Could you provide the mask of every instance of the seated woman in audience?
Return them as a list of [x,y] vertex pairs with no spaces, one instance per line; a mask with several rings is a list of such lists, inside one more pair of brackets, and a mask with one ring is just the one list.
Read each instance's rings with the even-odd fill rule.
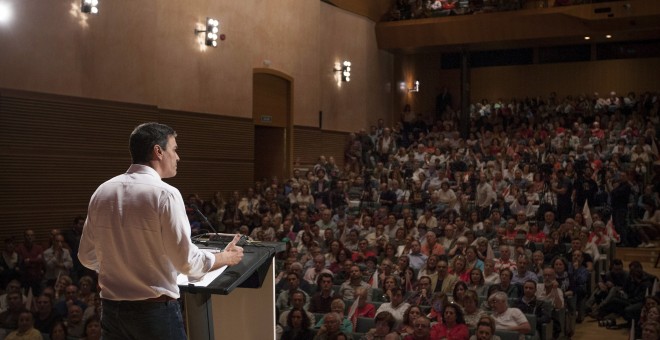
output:
[[300,241],[297,246],[298,254],[298,256],[302,257],[308,255],[313,247],[317,247],[318,245],[316,241],[315,241],[311,232],[304,232],[300,238]]
[[316,201],[310,191],[309,185],[304,183],[301,187],[301,190],[296,200],[300,209],[310,211],[315,211],[314,202]]
[[478,269],[472,269],[470,272],[470,282],[468,285],[468,289],[474,291],[477,295],[481,296],[485,296],[488,288],[485,284],[484,276],[482,271]]
[[463,340],[467,340],[469,337],[469,330],[466,324],[461,307],[455,304],[450,304],[445,306],[442,313],[443,323],[438,323],[431,328],[431,339]]
[[[326,250],[326,252],[324,255],[326,263],[330,264],[338,261],[339,254],[344,248],[343,249],[343,245],[339,240],[333,239],[335,240],[330,241],[330,243]],[[331,229],[330,232],[332,232]]]
[[361,339],[368,340],[383,340],[386,336],[394,331],[393,328],[396,321],[392,314],[386,311],[382,311],[376,315],[374,323],[375,328],[370,329]]
[[498,285],[501,291],[505,292],[509,298],[520,298],[520,293],[519,286],[515,285],[511,282],[513,275],[512,271],[508,268],[500,269],[500,282]]
[[400,287],[395,277],[393,276],[387,276],[383,281],[383,283],[380,288],[382,289],[383,293],[379,298],[377,301],[386,302],[390,302],[391,300],[392,293],[392,289]]
[[500,340],[500,337],[494,334],[496,331],[495,322],[492,317],[486,315],[481,318],[478,322],[476,327],[475,334],[470,337],[470,340]]
[[541,243],[545,240],[546,236],[535,221],[531,221],[529,224],[529,231],[527,234],[527,240],[530,242],[537,243]]
[[389,242],[384,246],[384,250],[379,254],[379,263],[382,263],[383,260],[387,259],[393,263],[397,263],[398,261],[398,257],[396,256],[397,252],[396,246],[395,246],[390,242]]
[[449,273],[456,275],[457,278],[464,283],[469,282],[470,278],[470,270],[466,266],[466,258],[461,255],[457,255],[453,260],[452,268],[449,269]]
[[93,279],[89,276],[84,276],[79,279],[78,286],[79,287],[78,298],[82,301],[89,306],[95,298],[96,293],[94,288],[96,287]]
[[365,287],[358,287],[355,292],[355,296],[358,301],[357,307],[354,313],[351,317],[352,322],[360,317],[365,318],[373,318],[376,314],[376,309],[374,305],[368,301],[369,297],[369,290]]
[[486,286],[487,285],[492,285],[499,284],[500,282],[500,277],[498,273],[494,271],[495,267],[495,263],[494,260],[490,259],[486,259],[484,263],[484,271],[483,273]]
[[67,287],[73,283],[72,278],[67,275],[61,275],[57,280],[54,287],[55,291],[54,304],[65,300],[66,296],[66,287]]
[[477,247],[473,245],[470,245],[466,250],[466,257],[465,255],[466,263],[466,268],[469,272],[470,271],[475,268],[481,270],[479,271],[483,271],[484,267],[484,262],[480,259],[479,259],[477,255],[478,253]]
[[416,318],[422,315],[421,307],[415,305],[411,305],[404,314],[403,322],[402,323],[397,331],[401,336],[405,336],[411,334],[413,334],[414,330],[413,323]]
[[280,339],[283,340],[299,340],[310,339],[314,337],[314,333],[311,329],[310,319],[305,311],[301,308],[293,308],[289,313],[287,317],[287,323]]
[[[331,312],[336,313],[339,317],[339,322],[340,326],[339,327],[340,331],[346,334],[349,334],[353,332],[353,323],[346,317],[344,313],[345,309],[345,305],[344,301],[340,298],[335,298],[331,304]],[[320,328],[324,325],[325,319],[325,315],[316,323],[315,328]]]
[[479,298],[476,292],[468,290],[465,294],[463,301],[463,307],[465,314],[464,316],[466,324],[470,327],[476,327],[481,317],[487,315],[485,311],[481,310],[479,307]]
[[330,262],[328,269],[334,273],[332,274],[337,274],[338,272],[342,270],[344,262],[347,260],[351,260],[352,254],[352,252],[348,249],[342,247],[342,248],[336,256],[335,255],[336,260],[332,262]]
[[455,284],[450,301],[462,307],[463,305],[463,301],[465,297],[465,294],[468,288],[466,283],[462,281],[459,281]]
[[490,244],[487,238],[483,237],[478,237],[472,245],[476,245],[477,249],[477,258],[485,263],[486,259],[494,259],[494,253]]

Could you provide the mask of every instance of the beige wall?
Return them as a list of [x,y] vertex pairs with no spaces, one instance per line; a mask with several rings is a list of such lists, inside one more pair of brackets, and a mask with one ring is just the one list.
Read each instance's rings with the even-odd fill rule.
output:
[[[629,91],[658,91],[657,71],[660,67],[660,58],[641,59],[614,60],[535,65],[475,68],[471,69],[471,103],[485,98],[491,101],[501,98],[507,100],[513,97],[522,98],[529,96],[545,96],[554,91],[561,97],[568,95],[598,92],[603,96],[613,90],[623,96]],[[404,81],[409,87],[416,78],[422,83],[420,93],[409,93],[397,89],[394,101],[394,110],[397,115],[405,103],[410,103],[414,111],[432,115],[435,107],[435,97],[442,86],[447,86],[452,95],[455,108],[460,108],[460,70],[440,70],[440,53],[427,53],[423,54],[396,56],[394,64],[396,85]]]
[[[394,59],[390,53],[379,51],[376,42],[374,23],[358,15],[324,4],[322,5],[319,71],[322,89],[321,108],[323,112],[323,129],[351,131],[373,124],[380,118],[388,119],[391,111],[392,95],[391,77]],[[340,65],[345,60],[351,61],[351,82],[340,82],[340,72],[333,72],[335,65]]]
[[[264,60],[270,60],[270,67],[292,77],[294,86],[293,107],[295,125],[318,126],[318,110],[335,113],[323,128],[348,131],[354,129],[353,121],[342,116],[347,113],[361,121],[372,121],[388,110],[392,99],[384,88],[392,74],[392,55],[377,50],[373,22],[317,1],[286,0],[274,1],[187,1],[165,0],[149,3],[121,0],[100,0],[100,15],[82,15],[78,10],[80,1],[53,1],[24,0],[10,1],[15,15],[10,25],[0,26],[0,88],[6,88],[154,105],[167,109],[209,113],[248,118],[252,116],[252,69],[264,67]],[[207,14],[220,20],[220,32],[228,37],[215,49],[201,47],[193,33],[196,24],[203,24]],[[326,61],[346,56],[355,60],[355,81],[341,91],[329,84],[332,65]],[[370,87],[377,81],[384,84],[379,92]]]

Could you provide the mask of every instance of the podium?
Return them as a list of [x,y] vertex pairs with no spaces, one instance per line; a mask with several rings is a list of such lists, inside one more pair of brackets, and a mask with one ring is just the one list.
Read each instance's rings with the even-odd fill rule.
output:
[[244,247],[244,258],[239,264],[229,267],[219,276],[206,287],[190,285],[179,287],[182,293],[185,324],[189,340],[234,339],[275,339],[275,311],[274,258],[275,254],[285,250],[285,243],[252,243]]

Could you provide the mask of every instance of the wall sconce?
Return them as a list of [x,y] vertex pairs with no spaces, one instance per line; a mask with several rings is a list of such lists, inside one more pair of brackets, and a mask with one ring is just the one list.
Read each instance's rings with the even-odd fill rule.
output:
[[419,92],[420,81],[419,83],[419,81],[415,81],[413,87],[408,89],[409,92]]
[[195,29],[195,33],[196,35],[200,33],[205,33],[205,45],[208,46],[217,47],[217,42],[219,35],[218,36],[219,28],[219,21],[215,19],[207,17],[206,22],[206,29],[204,30]]
[[98,0],[81,0],[81,12],[85,13],[98,14]]
[[342,65],[342,69],[341,70],[342,74],[341,74],[343,83],[344,82],[350,82],[351,68],[351,62],[349,61],[344,61]]

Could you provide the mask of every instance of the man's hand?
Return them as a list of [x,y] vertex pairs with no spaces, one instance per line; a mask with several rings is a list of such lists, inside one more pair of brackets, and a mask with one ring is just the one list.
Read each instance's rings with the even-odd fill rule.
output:
[[240,234],[236,234],[233,240],[226,246],[222,252],[215,254],[215,261],[214,265],[212,269],[216,269],[226,265],[230,266],[238,264],[242,260],[243,256],[243,248],[236,245],[241,236]]

